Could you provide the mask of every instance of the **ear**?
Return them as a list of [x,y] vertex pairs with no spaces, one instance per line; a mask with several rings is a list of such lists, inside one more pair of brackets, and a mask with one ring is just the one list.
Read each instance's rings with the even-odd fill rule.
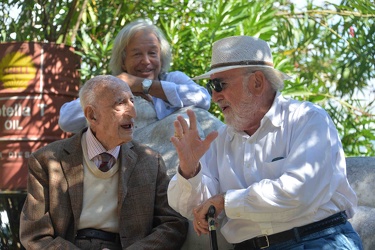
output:
[[123,71],[123,72],[127,73],[127,71],[124,63],[121,67],[121,68]]
[[96,122],[97,116],[96,118],[96,113],[94,107],[90,105],[86,106],[86,107],[84,111],[84,114],[86,118],[86,119],[90,121],[90,123]]
[[[122,71],[127,73],[126,62],[125,57],[123,57],[121,61],[121,67]],[[123,53],[125,53],[124,51]]]
[[251,81],[250,85],[251,91],[254,95],[261,95],[265,89],[266,81],[265,75],[260,71],[256,71],[255,73],[250,76]]

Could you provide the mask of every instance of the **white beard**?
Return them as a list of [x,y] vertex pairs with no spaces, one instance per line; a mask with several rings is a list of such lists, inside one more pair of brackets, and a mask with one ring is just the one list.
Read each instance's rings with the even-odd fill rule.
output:
[[232,126],[235,129],[239,131],[243,131],[247,129],[251,123],[252,119],[257,110],[257,105],[252,104],[252,95],[248,90],[246,87],[244,90],[244,94],[239,101],[237,106],[230,105],[231,111],[224,115],[225,121],[228,125]]

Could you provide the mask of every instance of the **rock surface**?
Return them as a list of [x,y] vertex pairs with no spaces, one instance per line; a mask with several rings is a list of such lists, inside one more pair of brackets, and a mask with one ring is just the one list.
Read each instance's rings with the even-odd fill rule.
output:
[[349,182],[357,194],[358,200],[358,205],[354,217],[349,220],[362,239],[363,246],[365,250],[371,250],[375,249],[375,157],[349,157],[346,159],[347,165],[347,174]]
[[134,139],[145,144],[149,146],[155,150],[161,153],[165,162],[168,171],[168,175],[171,177],[175,174],[178,164],[178,158],[177,154],[173,145],[170,141],[170,139],[174,134],[174,127],[173,123],[176,119],[178,115],[185,117],[188,121],[188,117],[186,113],[187,109],[190,109],[194,111],[197,118],[198,123],[197,124],[199,133],[202,139],[208,134],[213,131],[217,130],[217,129],[224,124],[217,118],[207,111],[199,108],[193,107],[186,107],[188,108],[183,108],[175,112],[161,120],[157,121],[139,129],[136,129],[134,133]]

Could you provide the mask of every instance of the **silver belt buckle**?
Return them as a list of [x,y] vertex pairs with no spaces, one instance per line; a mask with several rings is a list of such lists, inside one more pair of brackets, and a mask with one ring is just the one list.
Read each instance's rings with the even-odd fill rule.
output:
[[256,236],[257,242],[258,244],[258,239],[265,238],[266,245],[262,246],[258,246],[261,248],[259,249],[264,249],[270,247],[268,236],[265,234],[261,235]]

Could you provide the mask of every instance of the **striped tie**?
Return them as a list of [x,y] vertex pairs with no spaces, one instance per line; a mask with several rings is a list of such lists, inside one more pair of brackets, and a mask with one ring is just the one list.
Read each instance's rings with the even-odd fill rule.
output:
[[99,170],[103,171],[101,172],[106,172],[110,170],[112,166],[111,162],[112,164],[111,158],[114,157],[110,154],[106,153],[102,153],[100,154],[101,158],[101,163],[99,167]]

